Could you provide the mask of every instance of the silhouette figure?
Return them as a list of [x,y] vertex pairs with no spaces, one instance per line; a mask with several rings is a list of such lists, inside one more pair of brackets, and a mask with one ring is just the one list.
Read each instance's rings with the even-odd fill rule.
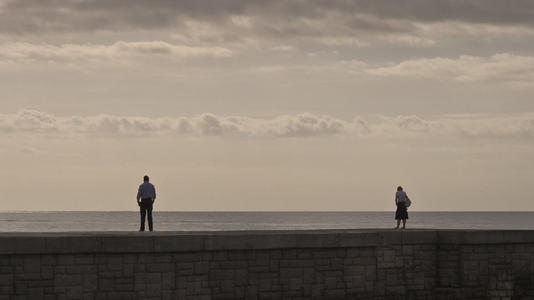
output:
[[148,219],[149,230],[153,232],[153,220],[152,216],[153,204],[156,198],[156,193],[154,185],[149,182],[149,177],[145,175],[143,179],[144,181],[139,187],[137,195],[137,202],[140,208],[141,222],[139,231],[145,231],[145,215]]
[[398,186],[397,191],[395,195],[395,203],[397,207],[395,215],[395,219],[397,220],[397,225],[394,229],[399,229],[400,223],[402,219],[403,225],[402,229],[405,229],[406,225],[406,220],[408,219],[407,204],[409,202],[411,202],[407,195],[403,190],[402,186]]

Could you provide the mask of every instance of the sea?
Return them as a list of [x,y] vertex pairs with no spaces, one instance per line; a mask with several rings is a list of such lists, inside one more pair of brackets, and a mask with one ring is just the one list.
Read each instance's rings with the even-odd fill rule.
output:
[[[159,231],[223,231],[246,230],[296,230],[319,229],[378,229],[393,228],[395,224],[394,212],[181,212],[161,211],[153,213],[154,221],[154,230]],[[0,232],[40,232],[97,231],[137,231],[139,227],[139,212],[127,211],[92,212],[88,211],[55,211],[53,212],[0,212]],[[534,212],[410,212],[407,228],[427,229],[534,229]]]

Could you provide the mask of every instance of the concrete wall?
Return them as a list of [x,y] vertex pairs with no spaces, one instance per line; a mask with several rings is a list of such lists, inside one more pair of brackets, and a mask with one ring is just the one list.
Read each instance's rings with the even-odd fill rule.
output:
[[302,299],[534,299],[534,231],[482,231],[412,230],[404,231],[382,230],[326,230],[322,231],[200,232],[192,233],[163,232],[157,233],[28,233],[0,234],[0,299]]

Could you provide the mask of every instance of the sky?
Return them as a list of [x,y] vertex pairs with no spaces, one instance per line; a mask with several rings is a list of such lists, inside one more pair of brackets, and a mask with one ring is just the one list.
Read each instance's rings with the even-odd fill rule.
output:
[[533,211],[534,201],[531,188],[534,171],[534,4],[529,0],[373,0],[217,0],[0,0],[0,169],[1,211],[81,210],[137,210],[135,195],[145,173],[157,188],[156,210],[191,211],[393,211],[396,187],[401,184],[412,200],[412,211]]

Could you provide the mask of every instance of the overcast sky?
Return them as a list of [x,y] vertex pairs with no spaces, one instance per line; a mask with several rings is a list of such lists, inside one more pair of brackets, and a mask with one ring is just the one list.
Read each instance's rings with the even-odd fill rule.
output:
[[135,192],[144,174],[150,175],[159,192],[157,210],[394,210],[393,195],[397,185],[403,185],[414,202],[412,210],[534,210],[531,187],[534,173],[534,4],[529,0],[400,0],[394,1],[370,0],[222,0],[214,1],[192,0],[0,0],[0,143],[2,210],[136,210]]

